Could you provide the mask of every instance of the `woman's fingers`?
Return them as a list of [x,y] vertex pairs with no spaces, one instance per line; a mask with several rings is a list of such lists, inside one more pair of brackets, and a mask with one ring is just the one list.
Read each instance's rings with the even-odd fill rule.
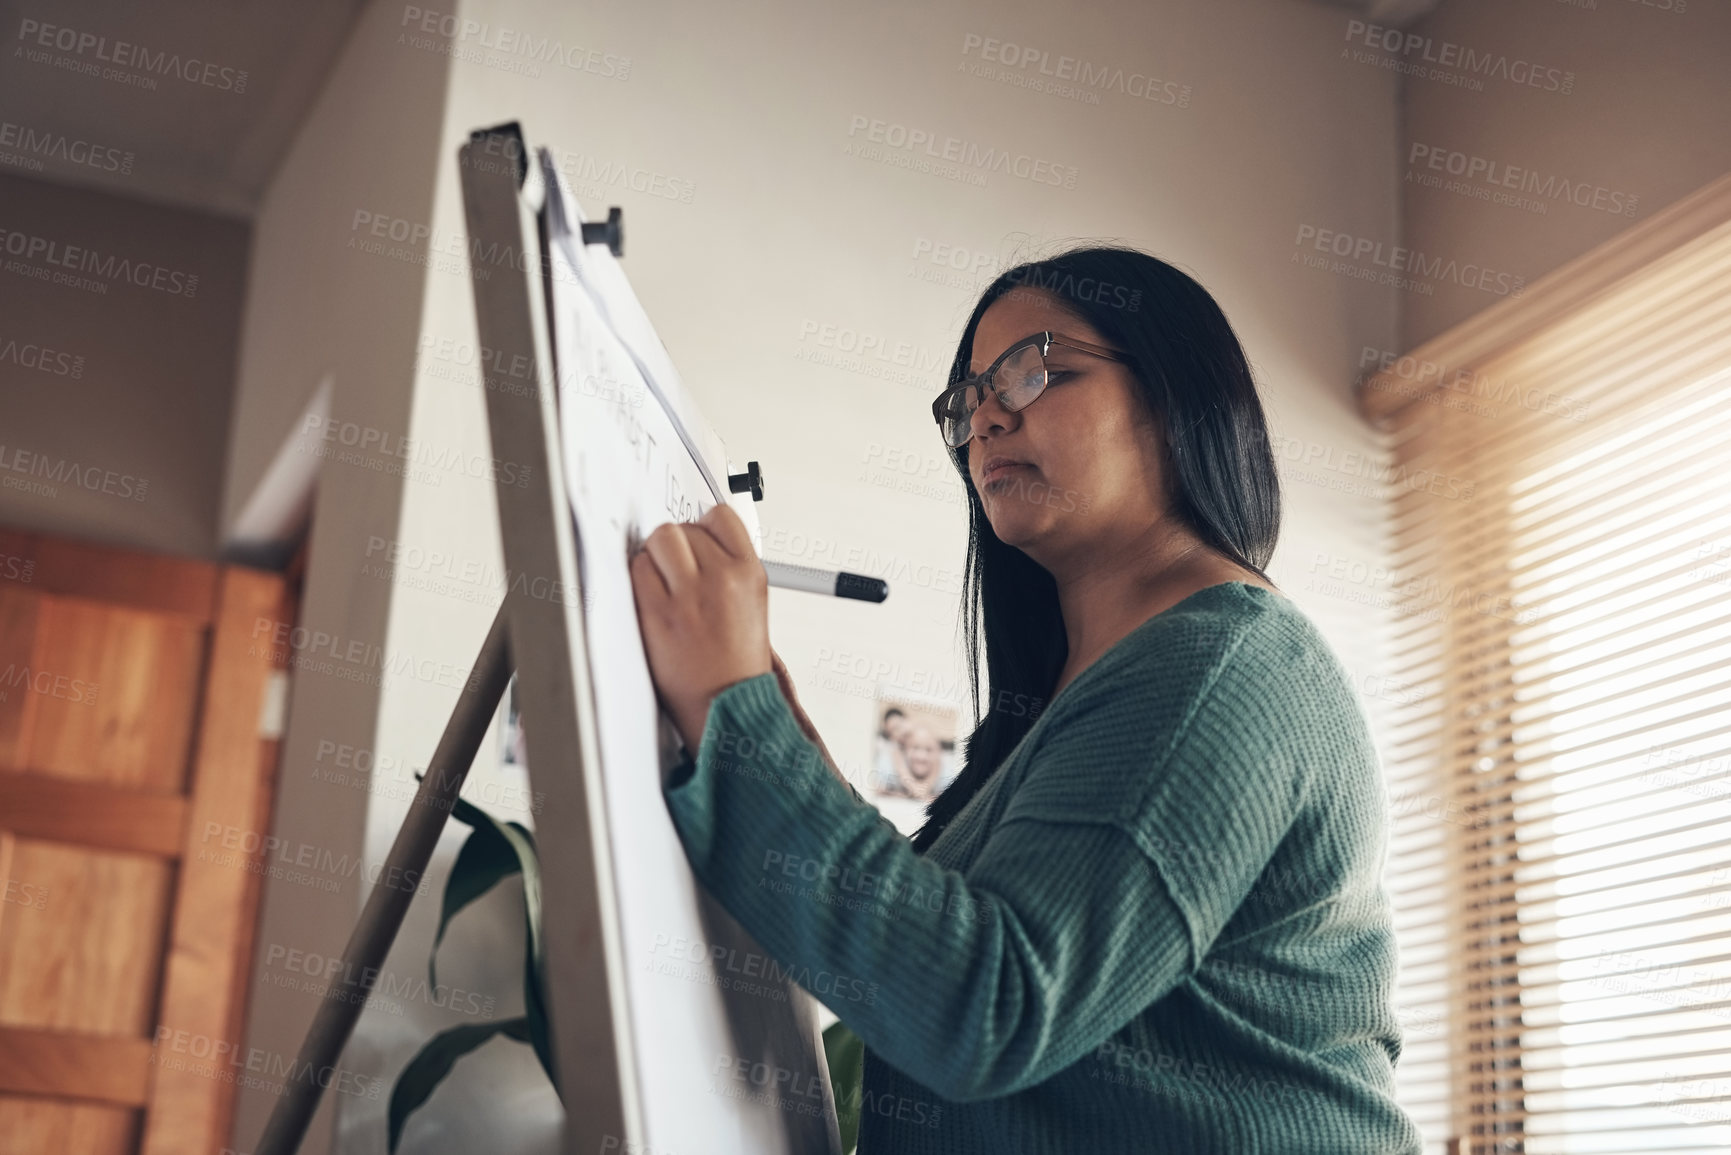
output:
[[727,548],[703,523],[682,523],[681,528],[687,545],[694,558],[699,572],[710,573],[718,572],[732,565],[737,559]]
[[[697,569],[706,579],[726,581],[745,596],[767,597],[767,575],[757,557],[743,524],[731,509],[719,505],[711,508],[697,523],[684,525],[685,539],[696,561]],[[736,552],[742,540],[745,552]],[[726,511],[718,515],[717,510]]]
[[704,571],[725,569],[734,563],[749,561],[761,571],[749,533],[737,513],[723,503],[711,507],[696,523],[663,523],[646,538],[642,551],[651,556],[667,590],[677,596],[691,586],[693,577]]
[[726,503],[718,503],[703,514],[697,524],[710,532],[725,551],[737,558],[755,560],[756,552],[747,529],[738,514]]
[[628,566],[634,592],[637,596],[640,610],[643,598],[648,597],[658,601],[666,599],[671,593],[652,555],[645,549],[641,549],[629,559]]
[[[659,700],[689,747],[695,749],[701,737],[709,704],[722,689],[767,671],[771,664],[767,633],[767,576],[737,515],[726,509],[696,524],[664,523],[649,533],[630,565],[645,653]],[[731,552],[743,545],[744,553]]]
[[670,522],[660,525],[648,535],[638,556],[648,555],[671,596],[680,597],[690,588],[699,568],[696,557],[687,538],[686,526]]

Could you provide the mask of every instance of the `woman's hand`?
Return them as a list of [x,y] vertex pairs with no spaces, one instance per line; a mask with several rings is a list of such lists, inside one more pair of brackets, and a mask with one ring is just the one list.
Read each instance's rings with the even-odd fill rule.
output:
[[654,529],[629,564],[641,634],[659,700],[694,756],[701,741],[711,700],[724,688],[772,670],[767,623],[767,577],[740,517],[725,503],[715,505],[694,523],[666,523]]

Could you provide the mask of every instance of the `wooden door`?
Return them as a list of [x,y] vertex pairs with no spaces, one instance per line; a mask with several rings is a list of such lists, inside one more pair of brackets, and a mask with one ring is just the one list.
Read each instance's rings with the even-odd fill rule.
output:
[[247,1071],[241,1035],[284,684],[259,636],[294,615],[286,581],[279,575],[0,531],[0,880],[0,1152],[83,1155],[216,1155],[225,1144],[236,1086]]

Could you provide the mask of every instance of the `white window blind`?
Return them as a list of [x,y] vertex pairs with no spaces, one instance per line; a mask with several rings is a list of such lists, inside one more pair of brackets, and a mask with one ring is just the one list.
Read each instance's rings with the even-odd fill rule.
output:
[[1709,188],[1535,287],[1528,299],[1446,335],[1361,385],[1362,407],[1389,435],[1394,483],[1395,685],[1404,686],[1383,751],[1394,814],[1388,874],[1402,955],[1399,997],[1408,1040],[1398,1073],[1400,1094],[1435,1152],[1547,1155],[1731,1151],[1731,179]]

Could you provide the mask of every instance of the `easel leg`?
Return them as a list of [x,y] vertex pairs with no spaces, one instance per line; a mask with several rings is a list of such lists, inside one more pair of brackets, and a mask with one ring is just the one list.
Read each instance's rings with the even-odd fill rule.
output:
[[[379,974],[414,894],[414,890],[377,885],[372,891],[342,955],[341,981],[333,981],[316,1013],[293,1068],[298,1076],[288,1082],[256,1147],[256,1155],[293,1155],[298,1149],[321,1097],[320,1080],[307,1075],[334,1068],[362,1011],[369,991],[359,982],[348,982],[348,976]],[[512,673],[506,610],[501,606],[387,858],[382,877],[422,877]]]

